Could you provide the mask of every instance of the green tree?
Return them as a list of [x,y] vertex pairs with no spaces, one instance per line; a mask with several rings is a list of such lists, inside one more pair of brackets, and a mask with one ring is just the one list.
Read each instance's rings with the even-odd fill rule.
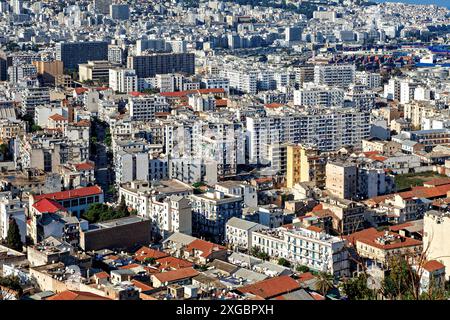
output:
[[253,247],[250,251],[250,253],[251,255],[263,260],[269,260],[269,258],[270,258],[268,254],[262,251],[257,247]]
[[18,293],[20,297],[23,293],[23,290],[20,283],[20,279],[16,276],[8,276],[6,277],[0,277],[0,285],[18,292]]
[[342,285],[342,289],[344,293],[348,298],[350,300],[371,300],[376,299],[376,295],[375,291],[369,288],[367,284],[367,275],[361,272],[357,277],[345,280]]
[[[396,300],[416,300],[420,299],[420,281],[421,275],[417,272],[418,270],[422,271],[423,268],[414,268],[412,264],[408,259],[409,257],[405,255],[390,256],[387,264],[389,272],[385,277],[382,286],[381,291],[385,298]],[[417,256],[415,260],[417,265],[422,266],[423,262],[418,261]]]
[[302,265],[300,265],[296,267],[296,271],[303,273],[308,272],[310,271],[309,267]]
[[289,267],[287,268],[291,267],[291,263],[287,260],[284,258],[279,258],[278,260],[278,264],[285,267]]
[[333,281],[333,277],[331,274],[324,272],[320,272],[317,276],[316,287],[315,289],[325,296],[334,286]]
[[15,219],[10,219],[8,233],[7,231],[6,245],[10,248],[17,251],[22,251],[23,245],[21,239],[20,231]]
[[43,128],[38,125],[34,124],[32,124],[31,127],[31,132],[41,131],[42,129]]
[[148,264],[153,265],[156,263],[156,259],[153,257],[148,257],[144,259],[144,262]]

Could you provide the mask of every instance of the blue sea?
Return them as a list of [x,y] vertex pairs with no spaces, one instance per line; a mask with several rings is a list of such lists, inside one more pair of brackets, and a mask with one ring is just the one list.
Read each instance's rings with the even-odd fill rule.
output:
[[413,4],[419,4],[430,5],[432,4],[442,6],[449,8],[450,8],[450,0],[377,0],[377,2],[399,2]]

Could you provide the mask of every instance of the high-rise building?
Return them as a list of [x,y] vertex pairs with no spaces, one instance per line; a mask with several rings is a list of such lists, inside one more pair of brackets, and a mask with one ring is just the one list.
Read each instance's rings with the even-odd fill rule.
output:
[[88,41],[86,42],[61,42],[56,44],[56,60],[63,61],[65,69],[77,69],[79,64],[83,64],[88,62],[89,60],[94,61],[108,60],[108,42],[104,41]]
[[141,95],[143,96],[130,97],[128,102],[128,106],[130,111],[130,115],[133,120],[149,121],[153,121],[155,118],[155,113],[162,112],[168,112],[170,109],[170,107],[166,100],[166,98],[159,95]]
[[110,10],[110,6],[113,2],[113,0],[94,0],[94,10],[100,13],[105,15],[109,14]]
[[287,171],[286,173],[287,187],[291,188],[296,184],[302,182],[313,182],[317,187],[321,188],[325,186],[325,168],[327,160],[326,156],[321,155],[320,151],[315,147],[299,145],[289,145],[287,148]]
[[112,19],[119,20],[128,20],[130,17],[130,12],[129,5],[127,4],[113,4],[111,5],[110,6],[110,17],[111,15]]
[[355,82],[355,65],[351,64],[332,64],[328,65],[316,65],[314,71],[314,80],[315,84],[319,85],[338,86],[347,87],[351,84]]
[[352,163],[340,162],[329,162],[326,166],[326,189],[333,195],[339,198],[344,199],[352,199],[356,196],[357,192],[357,168],[356,164]]
[[114,68],[116,69],[109,69],[109,86],[114,90],[120,92],[128,93],[138,91],[138,80],[136,74],[134,70],[130,69]]
[[132,56],[128,57],[127,67],[136,71],[138,78],[144,78],[153,77],[157,74],[179,73],[194,74],[195,70],[195,55],[192,53],[183,53],[179,54],[167,53],[157,53],[153,54],[138,56]]

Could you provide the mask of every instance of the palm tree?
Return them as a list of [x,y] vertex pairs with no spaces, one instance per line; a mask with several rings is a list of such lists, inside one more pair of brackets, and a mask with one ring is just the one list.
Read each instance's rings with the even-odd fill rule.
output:
[[315,286],[317,291],[319,291],[324,297],[334,286],[333,281],[333,277],[331,274],[324,272],[320,272],[316,278],[316,284]]

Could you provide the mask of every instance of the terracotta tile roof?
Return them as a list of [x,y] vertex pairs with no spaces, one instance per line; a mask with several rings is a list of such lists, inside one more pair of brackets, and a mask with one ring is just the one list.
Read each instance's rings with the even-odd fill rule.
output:
[[271,103],[264,105],[264,107],[273,109],[276,108],[282,107],[284,104],[273,102],[275,103]]
[[43,198],[34,203],[33,206],[38,212],[43,213],[54,213],[60,211],[62,211],[66,212],[67,211],[64,207],[54,200]]
[[363,202],[369,205],[375,205],[383,202],[388,199],[395,197],[395,195],[398,195],[404,199],[410,199],[415,197],[418,198],[425,198],[429,199],[441,197],[446,197],[448,191],[450,191],[450,184],[446,184],[433,187],[429,187],[421,186],[413,187],[412,190],[403,192],[374,197],[366,200]]
[[312,211],[314,212],[315,211],[323,210],[323,204],[321,203],[319,204],[314,207],[313,207]]
[[158,269],[162,270],[163,269],[179,269],[191,267],[193,266],[193,263],[186,260],[185,260],[170,256],[162,258],[158,259],[157,258],[158,268]]
[[163,272],[151,275],[156,278],[161,282],[163,283],[175,281],[189,278],[193,278],[199,274],[200,273],[192,268],[183,268],[181,269]]
[[389,230],[394,231],[398,231],[403,229],[407,227],[413,226],[413,224],[408,222],[404,223],[392,226],[389,227]]
[[90,90],[87,88],[81,87],[79,88],[75,88],[74,90],[77,95],[83,94],[84,93]]
[[206,258],[211,255],[214,251],[217,251],[226,250],[226,247],[210,242],[199,239],[197,239],[193,241],[184,249],[189,252],[196,250],[200,251],[202,252],[201,256],[205,258]]
[[450,184],[450,178],[436,178],[424,182],[423,184],[426,185],[435,186],[439,186],[443,185]]
[[140,289],[140,291],[146,291],[153,290],[154,288],[142,282],[133,279],[131,281],[136,288]]
[[78,171],[91,170],[95,169],[95,165],[93,163],[86,162],[82,163],[74,164],[75,169]]
[[298,281],[301,282],[299,283],[304,282],[315,279],[315,276],[310,272],[306,272],[304,273],[303,273],[299,275],[298,276]]
[[79,121],[71,124],[74,126],[81,127],[85,127],[90,126],[90,121],[86,119],[83,119]]
[[137,251],[136,252],[134,256],[134,259],[138,261],[143,261],[147,258],[151,258],[158,259],[169,256],[170,255],[162,251],[155,250],[145,246],[144,246]]
[[55,114],[51,116],[48,118],[55,121],[67,121],[67,119],[61,115],[57,114]]
[[300,289],[300,285],[297,281],[292,278],[288,276],[280,276],[271,278],[249,285],[238,288],[237,287],[237,291],[244,293],[250,293],[265,299],[269,299],[286,293]]
[[48,298],[45,300],[111,300],[111,299],[98,295],[97,295],[93,293],[80,291],[74,291],[68,290],[70,291],[64,291]]
[[98,186],[93,186],[89,187],[85,187],[77,189],[70,190],[53,193],[39,195],[35,195],[34,197],[35,201],[46,198],[46,199],[63,200],[76,198],[88,196],[101,194],[103,193],[102,189]]
[[132,91],[134,92],[130,92],[129,95],[136,97],[140,96],[144,96],[148,94],[146,94],[141,92]]
[[445,267],[445,265],[435,260],[429,260],[431,261],[427,261],[423,266],[424,269],[431,273],[441,269],[444,269]]
[[307,229],[312,231],[319,232],[319,233],[323,231],[323,229],[319,227],[311,225],[312,226],[307,227]]
[[228,105],[228,101],[225,99],[216,99],[216,106],[219,107],[226,107]]
[[126,270],[132,269],[134,268],[138,268],[142,266],[140,264],[132,263],[124,266],[117,267],[119,268],[117,269]]
[[105,279],[110,278],[109,274],[107,272],[103,271],[101,272],[97,272],[99,273],[94,274],[94,278],[95,277],[99,279]]
[[355,244],[359,242],[384,250],[389,250],[401,248],[418,246],[422,245],[422,242],[418,240],[406,237],[401,236],[395,233],[389,232],[389,234],[394,236],[396,241],[386,244],[382,244],[376,241],[377,238],[384,236],[385,232],[383,231],[378,231],[374,228],[369,228],[352,234],[346,237],[351,243]]

